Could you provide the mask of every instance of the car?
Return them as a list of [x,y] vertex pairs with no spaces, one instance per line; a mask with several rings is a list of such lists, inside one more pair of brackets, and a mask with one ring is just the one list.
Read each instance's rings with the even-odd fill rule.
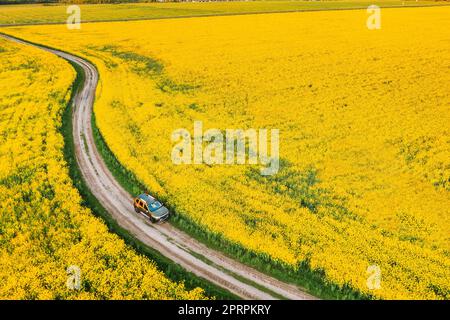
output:
[[169,217],[169,211],[163,204],[153,197],[147,193],[143,193],[138,196],[134,199],[133,205],[136,213],[141,213],[150,218],[151,222],[153,223],[166,221]]

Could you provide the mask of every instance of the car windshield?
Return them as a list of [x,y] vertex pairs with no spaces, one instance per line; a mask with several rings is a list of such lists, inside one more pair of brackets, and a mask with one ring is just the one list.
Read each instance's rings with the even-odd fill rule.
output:
[[160,208],[162,205],[159,201],[155,201],[155,202],[149,204],[149,208],[151,212],[152,210],[152,212]]

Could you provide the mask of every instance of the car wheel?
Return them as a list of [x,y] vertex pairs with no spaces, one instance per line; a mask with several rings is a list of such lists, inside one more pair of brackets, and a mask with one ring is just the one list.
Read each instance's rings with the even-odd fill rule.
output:
[[154,219],[154,218],[150,216],[150,220],[152,223],[156,223],[156,219]]
[[135,212],[138,213],[141,211],[136,207],[134,207]]

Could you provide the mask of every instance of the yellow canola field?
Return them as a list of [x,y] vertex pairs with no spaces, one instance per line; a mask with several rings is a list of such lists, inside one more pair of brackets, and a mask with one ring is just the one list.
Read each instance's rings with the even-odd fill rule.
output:
[[[367,30],[365,10],[352,11],[275,14],[133,22],[83,24],[81,30],[71,31],[62,26],[42,26],[5,29],[9,33],[34,41],[71,51],[88,58],[98,66],[101,78],[95,109],[98,127],[119,161],[160,197],[199,226],[245,248],[296,269],[303,262],[324,273],[327,280],[341,286],[345,285],[378,298],[450,299],[450,199],[449,194],[450,48],[450,7],[437,8],[383,9],[381,30]],[[194,120],[203,120],[204,130],[211,128],[276,128],[280,130],[280,170],[277,175],[262,177],[257,166],[195,165],[174,165],[171,160],[171,133],[178,128],[186,128],[192,133]],[[381,271],[381,287],[374,288],[367,284],[374,266]]]
[[49,53],[0,39],[0,285],[0,299],[7,299],[177,299],[204,298],[202,289],[187,291],[182,284],[175,283],[166,278],[156,267],[154,263],[132,251],[115,235],[109,233],[104,223],[81,205],[82,200],[69,177],[68,170],[63,154],[63,136],[59,133],[62,112],[68,102],[75,73],[69,64]]

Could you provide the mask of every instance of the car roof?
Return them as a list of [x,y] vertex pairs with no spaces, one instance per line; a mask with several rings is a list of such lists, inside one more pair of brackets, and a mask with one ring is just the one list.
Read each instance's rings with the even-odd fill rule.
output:
[[143,200],[148,204],[152,203],[156,201],[156,199],[151,196],[147,194],[142,194],[137,197]]

